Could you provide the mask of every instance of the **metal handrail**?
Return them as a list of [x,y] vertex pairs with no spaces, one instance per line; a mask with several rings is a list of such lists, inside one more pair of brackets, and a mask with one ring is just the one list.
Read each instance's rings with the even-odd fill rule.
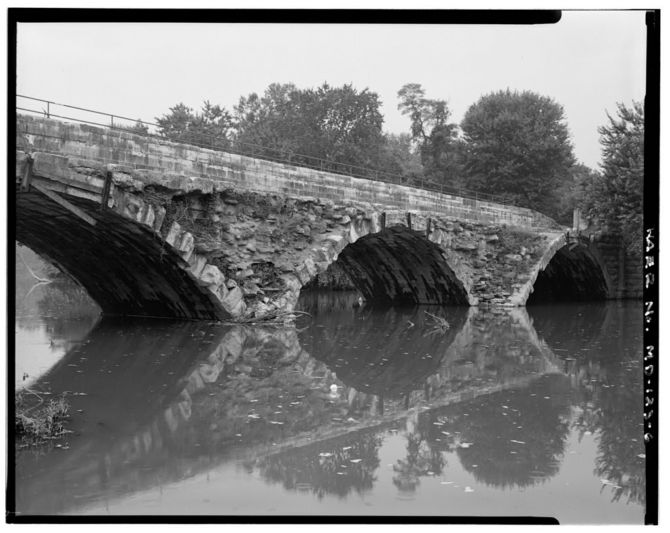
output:
[[[140,131],[132,131],[137,135],[193,145],[218,151],[225,152],[301,167],[369,180],[406,185],[415,188],[448,194],[478,201],[483,200],[505,205],[517,205],[508,198],[480,192],[446,186],[421,179],[420,183],[408,184],[403,182],[403,176],[377,169],[328,160],[276,148],[238,141],[231,146],[222,147],[215,142],[225,140],[226,144],[231,142],[227,138],[205,133],[185,132],[176,136]],[[22,98],[46,104],[46,109],[39,110],[16,106],[17,110],[46,116],[48,118],[57,118],[124,131],[131,131],[133,126],[123,126],[118,123],[114,124],[114,118],[127,121],[147,127],[161,128],[159,124],[109,113],[24,95],[16,94],[17,98]],[[109,124],[69,116],[51,113],[51,105],[103,116],[111,118]],[[193,139],[193,137],[210,139],[209,143]],[[517,206],[521,209],[530,209]]]

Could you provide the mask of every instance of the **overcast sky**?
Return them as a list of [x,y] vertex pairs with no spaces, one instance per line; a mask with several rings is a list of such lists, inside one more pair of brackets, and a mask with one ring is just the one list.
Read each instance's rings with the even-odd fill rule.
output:
[[645,82],[645,31],[644,12],[565,12],[557,25],[525,26],[321,25],[196,24],[20,24],[18,30],[17,93],[152,121],[180,101],[197,109],[205,99],[231,109],[242,95],[262,91],[272,82],[293,82],[300,88],[313,87],[326,81],[333,86],[351,82],[358,89],[368,88],[381,95],[386,130],[397,133],[409,131],[409,120],[397,111],[397,90],[407,82],[422,83],[429,98],[447,99],[454,120],[459,123],[468,107],[482,95],[505,88],[531,90],[553,98],[563,106],[578,160],[594,168],[600,161],[597,127],[606,122],[606,110],[613,112],[617,102],[643,101]]

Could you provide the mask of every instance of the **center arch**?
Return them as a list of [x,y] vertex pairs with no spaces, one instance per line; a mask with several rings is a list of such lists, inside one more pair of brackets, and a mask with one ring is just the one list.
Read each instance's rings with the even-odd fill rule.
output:
[[422,232],[414,231],[404,226],[398,225],[389,227],[379,232],[369,234],[346,246],[339,255],[337,262],[349,276],[352,282],[363,295],[367,301],[375,305],[414,305],[418,304],[469,305],[466,289],[446,262],[441,248],[424,236]]

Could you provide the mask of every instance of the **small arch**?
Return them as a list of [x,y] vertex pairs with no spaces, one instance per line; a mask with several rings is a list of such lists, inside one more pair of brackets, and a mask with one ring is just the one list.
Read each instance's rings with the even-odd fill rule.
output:
[[337,259],[356,287],[370,303],[384,306],[397,305],[435,304],[444,305],[468,305],[468,296],[465,287],[447,263],[441,247],[427,239],[424,234],[396,224],[376,233],[371,233],[358,239],[344,248]]
[[580,240],[568,244],[563,235],[547,252],[540,263],[540,267],[535,278],[531,283],[526,305],[530,305],[554,302],[596,301],[607,299],[611,292],[611,283],[605,267],[596,250],[591,246]]

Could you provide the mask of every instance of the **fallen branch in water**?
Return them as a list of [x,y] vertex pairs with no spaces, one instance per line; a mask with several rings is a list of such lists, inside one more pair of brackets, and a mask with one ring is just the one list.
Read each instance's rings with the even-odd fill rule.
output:
[[424,335],[430,335],[438,333],[445,333],[449,328],[450,330],[450,325],[446,319],[433,314],[427,311],[423,311],[433,323],[432,324],[433,328]]
[[228,322],[222,322],[223,325],[283,325],[294,320],[299,316],[306,316],[311,317],[310,313],[299,311],[282,311],[273,313],[260,317],[250,317]]

